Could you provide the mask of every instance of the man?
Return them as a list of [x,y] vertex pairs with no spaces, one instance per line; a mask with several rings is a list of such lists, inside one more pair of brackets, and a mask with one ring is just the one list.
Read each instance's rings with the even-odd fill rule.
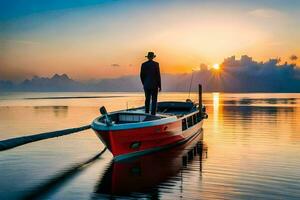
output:
[[156,114],[157,102],[158,91],[161,91],[161,78],[160,74],[159,63],[158,63],[152,60],[157,56],[152,52],[148,52],[147,59],[148,57],[148,61],[144,62],[141,67],[140,75],[141,81],[142,82],[145,94],[145,112],[149,114],[150,100],[152,101],[151,108],[151,114],[154,115]]

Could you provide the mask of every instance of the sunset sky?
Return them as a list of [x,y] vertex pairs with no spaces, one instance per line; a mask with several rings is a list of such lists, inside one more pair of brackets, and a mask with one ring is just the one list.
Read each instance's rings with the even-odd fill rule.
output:
[[66,0],[0,0],[0,79],[21,80],[35,75],[44,76],[51,76],[55,73],[66,73],[75,79],[86,80],[137,74],[140,68],[140,63],[144,61],[147,51],[154,51],[161,66],[161,71],[165,73],[181,73],[188,72],[203,63],[213,66],[213,64],[222,62],[224,58],[233,55],[240,56],[244,54],[251,56],[256,60],[264,61],[270,58],[280,57],[284,61],[290,62],[289,57],[293,54],[300,56],[300,0],[269,0],[229,1],[187,0],[182,1],[170,0],[151,1],[135,0]]

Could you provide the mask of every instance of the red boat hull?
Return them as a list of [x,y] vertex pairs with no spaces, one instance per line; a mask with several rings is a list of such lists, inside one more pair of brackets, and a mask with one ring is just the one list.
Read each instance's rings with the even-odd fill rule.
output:
[[140,128],[136,128],[123,130],[95,130],[96,134],[107,147],[111,152],[116,160],[124,159],[131,156],[144,154],[155,151],[172,146],[178,144],[182,143],[192,138],[200,132],[203,122],[203,120],[191,127],[183,131],[182,128],[182,120],[177,120],[177,121],[160,125]]

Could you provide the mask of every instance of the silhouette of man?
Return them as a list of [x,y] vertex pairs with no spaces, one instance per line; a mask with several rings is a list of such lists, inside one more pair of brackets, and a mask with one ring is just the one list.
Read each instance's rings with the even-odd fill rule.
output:
[[144,62],[141,67],[140,75],[141,81],[142,82],[145,94],[145,112],[149,114],[150,100],[152,101],[151,106],[151,114],[154,115],[156,114],[157,102],[158,91],[161,91],[161,79],[160,72],[159,63],[152,60],[157,56],[152,52],[148,52],[148,56],[147,54],[148,61]]

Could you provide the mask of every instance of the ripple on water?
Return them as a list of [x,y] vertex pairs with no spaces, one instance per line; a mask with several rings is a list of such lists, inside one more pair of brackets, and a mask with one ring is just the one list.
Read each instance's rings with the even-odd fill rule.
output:
[[[150,199],[287,199],[300,199],[300,122],[300,94],[214,94],[206,93],[204,98],[209,116],[204,125],[204,145],[201,153],[185,163],[182,162],[182,153],[171,153],[153,158],[146,158],[130,163],[124,168],[119,168],[111,162],[112,155],[108,152],[101,158],[94,163],[76,171],[67,181],[60,181],[47,191],[47,199],[109,199],[114,197],[129,199],[141,198]],[[54,139],[24,146],[11,151],[0,153],[0,199],[14,199],[19,198],[26,193],[42,186],[58,174],[66,172],[70,167],[83,161],[101,151],[103,146],[91,130],[75,135],[67,136],[62,139]],[[97,114],[99,105],[105,105],[109,111],[123,109],[129,101],[131,106],[137,106],[143,103],[143,94],[114,94],[117,98],[46,99],[23,100],[27,97],[45,97],[41,94],[27,94],[23,97],[14,93],[13,98],[6,98],[1,101],[0,112],[0,137],[5,138],[38,132],[74,127],[90,123]],[[162,93],[160,99],[164,100],[172,100],[185,99],[187,95],[182,93]],[[103,94],[95,93],[86,94],[76,93],[71,96],[98,96]],[[192,98],[196,99],[196,94],[191,94]],[[59,94],[50,94],[54,96],[65,95]],[[109,98],[112,94],[105,94]]]

